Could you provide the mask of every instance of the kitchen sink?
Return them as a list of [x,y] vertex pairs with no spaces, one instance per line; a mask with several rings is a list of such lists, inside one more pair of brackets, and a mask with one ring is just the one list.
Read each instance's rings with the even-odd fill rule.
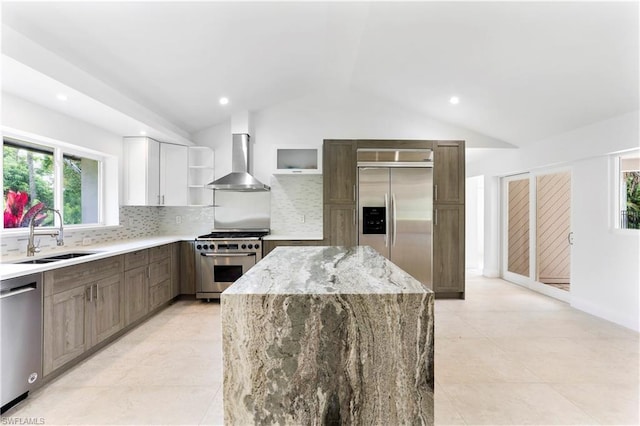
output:
[[10,262],[16,264],[45,264],[59,261],[64,260],[95,254],[100,252],[72,252],[40,258],[25,260],[24,261]]
[[43,259],[52,259],[53,261],[58,260],[72,259],[73,258],[86,256],[87,255],[95,254],[98,252],[74,252],[70,253],[67,253],[54,256],[49,256]]
[[17,262],[13,262],[11,263],[20,264],[44,264],[54,262],[57,260],[45,258],[40,258],[42,259],[34,259],[23,261]]

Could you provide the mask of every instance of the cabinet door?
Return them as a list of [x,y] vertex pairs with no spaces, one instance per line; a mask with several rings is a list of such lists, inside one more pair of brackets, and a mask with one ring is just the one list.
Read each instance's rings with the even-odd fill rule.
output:
[[171,293],[171,281],[172,280],[168,279],[156,285],[150,287],[149,292],[149,310],[152,310],[159,306],[168,301],[172,298]]
[[436,205],[434,213],[433,288],[437,295],[441,293],[458,293],[458,297],[464,298],[465,285],[464,268],[465,241],[464,234],[464,205]]
[[439,203],[464,204],[465,200],[464,196],[465,192],[465,184],[464,141],[438,141],[434,147],[434,202]]
[[327,205],[324,209],[324,234],[330,246],[344,246],[348,247],[356,245],[356,233],[355,214],[356,210],[354,205]]
[[93,325],[92,329],[93,335],[91,341],[92,345],[100,342],[112,335],[124,327],[124,308],[122,304],[122,294],[124,285],[122,273],[96,282],[94,286],[95,290],[93,302],[94,306]]
[[335,141],[325,140],[323,150],[323,166],[324,204],[355,204],[356,178],[356,141]]
[[146,137],[128,137],[124,139],[123,151],[124,157],[124,190],[125,194],[124,201],[126,205],[158,205],[160,198],[159,189],[160,163],[159,142]]
[[45,376],[54,370],[80,355],[90,347],[89,341],[90,337],[86,327],[87,321],[87,313],[85,307],[85,300],[88,300],[87,292],[90,287],[81,286],[44,298],[44,323],[43,328],[44,336],[43,369]]
[[126,326],[145,315],[148,311],[148,294],[149,290],[148,281],[148,266],[143,266],[125,272],[125,318]]
[[160,145],[160,166],[159,175],[160,199],[159,204],[169,206],[186,206],[188,203],[188,148],[185,146],[162,143]]
[[153,286],[158,284],[171,278],[171,257],[167,257],[156,262],[149,264],[149,286]]

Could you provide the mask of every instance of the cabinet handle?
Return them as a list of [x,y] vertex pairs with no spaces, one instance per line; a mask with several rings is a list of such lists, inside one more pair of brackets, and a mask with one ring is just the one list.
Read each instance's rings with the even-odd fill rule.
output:
[[438,184],[434,185],[434,200],[437,200],[438,198],[438,185],[436,185]]
[[434,226],[437,226],[438,218],[438,211],[436,208],[434,211]]
[[353,209],[353,225],[356,226],[356,211],[357,210]]
[[93,299],[93,285],[92,285],[88,288],[89,291],[89,295],[88,302],[91,302]]
[[353,200],[355,203],[356,199],[356,186],[354,183],[353,188]]
[[158,199],[157,203],[160,204],[160,199],[161,201],[160,195],[158,195]]
[[147,277],[149,280],[150,276],[150,266],[148,266],[147,269]]
[[162,205],[166,204],[165,203],[165,197],[166,196],[162,195]]
[[95,284],[96,291],[95,298],[96,304],[97,304],[99,296],[98,293],[99,295],[98,290],[98,284]]

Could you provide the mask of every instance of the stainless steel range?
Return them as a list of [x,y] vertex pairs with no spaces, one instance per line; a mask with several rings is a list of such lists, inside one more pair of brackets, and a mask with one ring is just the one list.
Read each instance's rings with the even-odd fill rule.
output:
[[197,237],[195,241],[196,269],[196,298],[201,299],[219,299],[221,293],[239,278],[262,258],[262,237],[269,233],[269,229],[260,229],[258,230],[231,230],[217,231]]

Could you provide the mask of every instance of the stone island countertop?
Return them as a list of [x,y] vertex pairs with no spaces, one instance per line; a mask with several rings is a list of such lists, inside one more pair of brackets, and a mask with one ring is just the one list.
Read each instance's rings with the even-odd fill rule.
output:
[[433,367],[434,293],[372,249],[366,247],[278,247],[223,293],[221,298],[224,364],[225,424],[433,424]]

